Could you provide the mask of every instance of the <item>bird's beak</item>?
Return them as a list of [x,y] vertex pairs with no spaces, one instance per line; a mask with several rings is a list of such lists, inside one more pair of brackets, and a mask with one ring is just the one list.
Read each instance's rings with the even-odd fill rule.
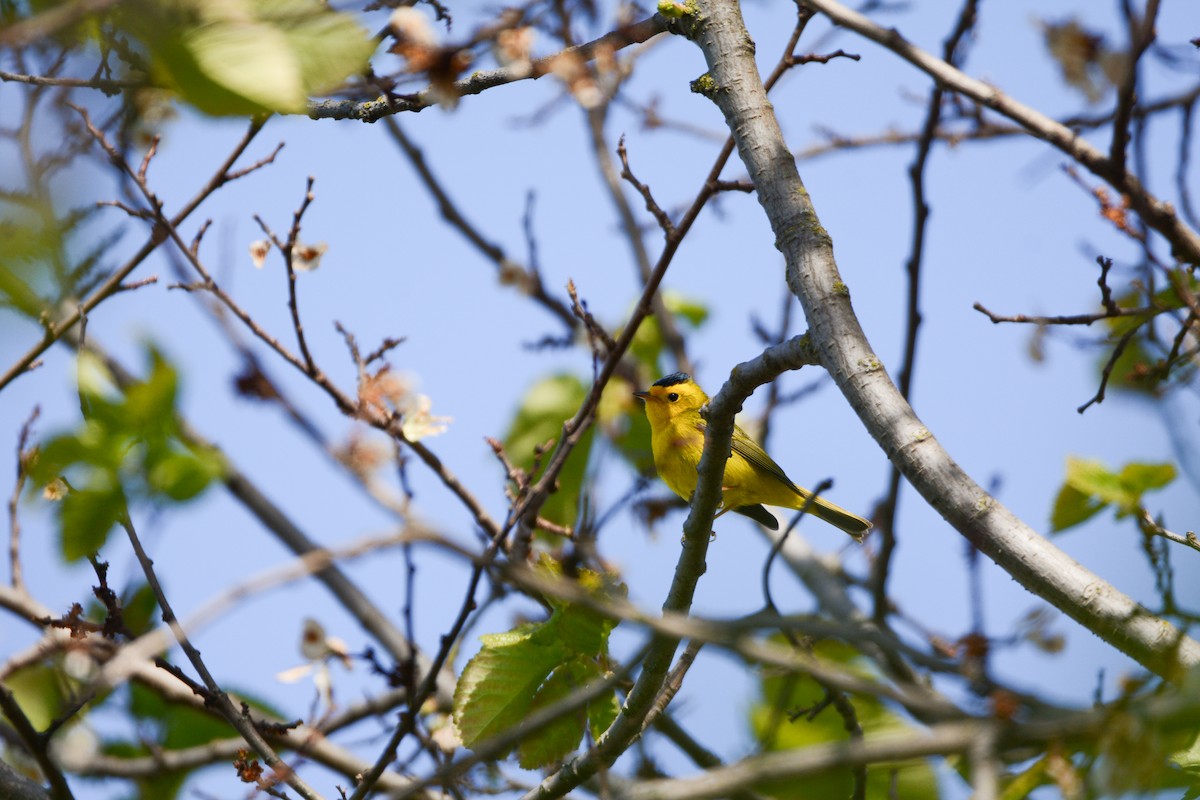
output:
[[643,400],[648,400],[652,398],[652,395],[647,391],[636,391],[632,393],[634,396]]

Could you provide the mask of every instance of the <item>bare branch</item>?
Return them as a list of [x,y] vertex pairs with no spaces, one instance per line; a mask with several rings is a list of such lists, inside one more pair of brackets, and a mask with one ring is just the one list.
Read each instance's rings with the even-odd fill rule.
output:
[[[1126,595],[1087,570],[1018,519],[963,471],[922,423],[883,370],[851,308],[849,294],[837,270],[830,241],[803,186],[751,60],[738,45],[748,37],[737,8],[726,0],[712,0],[705,8],[698,38],[717,86],[741,86],[739,93],[717,93],[716,99],[738,140],[739,150],[788,263],[788,284],[800,299],[810,324],[810,334],[822,361],[872,436],[924,498],[969,540],[1025,586],[1146,667],[1166,677],[1175,678],[1200,661],[1200,644],[1161,618],[1153,617]],[[802,0],[832,15],[834,19],[897,50],[954,90],[961,91],[1026,120],[1057,144],[1053,122],[971,81],[954,69],[831,0]],[[1156,218],[1175,244],[1187,244],[1195,234],[1178,230],[1174,214]],[[1072,135],[1069,152],[1083,159],[1092,158]],[[697,488],[697,507],[702,496],[703,476]],[[1195,252],[1200,258],[1200,238],[1195,239]]]
[[834,0],[800,0],[803,4],[828,16],[835,24],[850,29],[892,51],[929,75],[948,90],[961,94],[1012,119],[1034,135],[1046,141],[1129,197],[1131,206],[1147,224],[1166,238],[1179,260],[1200,264],[1200,235],[1180,219],[1172,206],[1151,194],[1136,176],[1123,169],[1118,169],[1104,153],[1071,130],[1038,111],[1017,101],[983,82],[969,77],[943,60],[936,58],[908,41],[894,28],[885,28]]

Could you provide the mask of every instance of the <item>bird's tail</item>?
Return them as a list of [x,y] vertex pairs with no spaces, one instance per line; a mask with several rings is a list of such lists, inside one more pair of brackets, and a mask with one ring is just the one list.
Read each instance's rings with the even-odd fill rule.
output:
[[[868,520],[850,512],[820,497],[816,497],[808,505],[808,512],[829,523],[855,538],[860,540],[872,527],[872,523]],[[812,493],[800,488],[801,498],[795,507],[799,509],[805,505]]]

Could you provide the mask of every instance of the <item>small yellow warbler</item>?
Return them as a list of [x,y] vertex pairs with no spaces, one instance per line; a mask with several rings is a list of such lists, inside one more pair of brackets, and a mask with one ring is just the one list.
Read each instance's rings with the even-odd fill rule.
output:
[[[687,373],[675,373],[656,381],[648,391],[633,393],[645,401],[645,409],[652,431],[652,448],[656,469],[668,487],[685,500],[690,500],[698,481],[697,470],[703,449],[706,421],[699,412],[709,398]],[[732,442],[732,452],[724,470],[722,514],[731,510],[749,517],[773,530],[778,530],[778,522],[762,505],[768,505],[799,510],[808,500],[812,493],[795,485],[765,451],[740,428],[735,426]],[[869,521],[818,497],[808,505],[809,512],[858,539],[872,527]]]

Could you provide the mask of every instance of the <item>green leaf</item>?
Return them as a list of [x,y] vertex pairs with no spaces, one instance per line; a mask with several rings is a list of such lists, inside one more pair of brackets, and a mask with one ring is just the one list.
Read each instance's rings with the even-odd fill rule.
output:
[[81,462],[86,462],[91,458],[92,450],[76,434],[65,434],[56,437],[38,447],[37,454],[29,469],[30,478],[38,487],[42,487],[63,475],[69,467]]
[[148,454],[145,465],[147,485],[153,492],[162,494],[177,502],[182,502],[192,499],[205,490],[220,473],[217,465],[212,459],[203,457],[193,453],[172,448],[162,448]]
[[660,327],[656,318],[648,316],[641,323],[630,344],[629,351],[640,364],[651,374],[661,374],[662,370],[659,361],[664,345]]
[[1084,494],[1095,498],[1105,504],[1114,504],[1121,505],[1129,501],[1129,496],[1118,475],[1110,470],[1100,461],[1069,457],[1067,463],[1067,484]]
[[122,603],[123,617],[126,627],[133,636],[139,636],[150,631],[155,625],[158,606],[156,597],[148,584],[142,583],[131,591],[127,589],[123,594]]
[[[10,307],[31,318],[37,318],[47,306],[46,302],[32,287],[28,281],[38,278],[34,267],[25,265],[13,265],[9,258],[5,257],[0,263],[0,303]],[[8,235],[9,226],[0,226],[0,238]]]
[[1188,746],[1172,754],[1171,761],[1186,772],[1190,773],[1200,780],[1200,733],[1195,733],[1192,737]]
[[700,327],[708,318],[710,314],[709,308],[700,301],[686,296],[674,290],[665,290],[662,295],[665,307],[676,317],[688,323],[694,328]]
[[453,718],[465,746],[470,747],[479,742],[508,730],[520,722],[528,712],[537,689],[555,667],[561,663],[566,654],[562,645],[546,637],[533,637],[534,628],[528,626],[507,633],[482,636],[483,647],[465,666],[455,691]]
[[[607,663],[607,641],[614,622],[583,606],[550,599],[553,610],[548,621],[524,625],[504,633],[482,636],[483,648],[465,667],[455,693],[453,718],[463,742],[468,747],[511,728],[535,708],[547,705],[603,674],[600,664]],[[558,759],[575,748],[582,735],[586,718],[606,728],[615,714],[615,694],[594,701],[576,717],[553,724],[548,730],[525,739],[518,756],[523,765],[542,765]],[[624,597],[627,589],[611,576],[583,569],[577,579],[581,586],[598,597]],[[545,554],[536,563],[537,570],[555,577],[561,576],[561,565]]]
[[655,474],[651,441],[651,432],[642,401],[633,397],[633,393],[638,387],[615,375],[604,388],[597,410],[597,427],[639,474],[648,476]]
[[277,24],[284,33],[298,61],[303,86],[308,95],[320,94],[337,87],[348,77],[363,71],[376,47],[375,43],[352,17],[344,13],[327,13],[328,7],[324,3],[290,0],[259,0],[265,17]]
[[1051,532],[1057,532],[1062,531],[1087,520],[1103,509],[1105,504],[1074,488],[1068,484],[1063,484],[1054,502],[1051,519]]
[[[567,374],[559,374],[538,381],[526,393],[504,440],[506,452],[515,465],[530,471],[535,460],[535,449],[561,437],[563,423],[572,417],[583,403],[587,389],[577,377]],[[590,428],[572,451],[558,477],[558,487],[543,506],[541,516],[550,521],[565,526],[573,526],[578,516],[579,502],[594,434]],[[549,457],[548,450],[541,459],[542,470]]]
[[[223,19],[211,24],[185,31],[181,38],[181,45],[193,59],[200,74],[218,87],[248,101],[249,105],[238,110],[237,104],[231,104],[230,113],[245,114],[263,110],[297,113],[303,111],[306,99],[299,61],[282,31],[269,24],[237,19]],[[198,81],[192,86],[183,86],[185,99],[189,99],[186,89],[198,90],[196,96],[201,97],[206,88]],[[212,113],[222,113],[219,107],[201,108]]]
[[[595,658],[606,655],[609,634],[617,622],[611,618],[600,614],[587,606],[571,603],[551,597],[547,599],[553,609],[550,618],[537,626],[532,635],[536,637],[544,636],[561,643],[573,655]],[[628,593],[627,586],[610,573],[602,574],[593,570],[581,569],[575,577],[578,585],[599,600],[624,599]],[[562,578],[562,568],[560,563],[547,554],[541,554],[535,566],[536,570],[553,578]]]
[[1175,478],[1177,474],[1176,468],[1171,463],[1152,464],[1142,463],[1129,463],[1124,466],[1119,475],[1120,481],[1130,492],[1139,496],[1150,490],[1163,488],[1171,483]]
[[[751,729],[760,746],[769,751],[796,749],[820,743],[845,742],[847,738],[842,718],[832,707],[825,708],[810,722],[805,715],[789,722],[789,711],[812,707],[824,698],[824,689],[809,677],[794,674],[772,674],[761,681],[761,699],[750,708]],[[868,772],[866,797],[870,800],[935,800],[939,797],[937,780],[930,761],[917,760],[874,765]],[[760,785],[756,788],[775,797],[790,800],[842,800],[851,794],[854,779],[847,767],[807,778],[803,781],[779,781]],[[852,695],[850,699],[854,706],[861,726],[866,734],[907,729],[908,725],[873,696]],[[815,645],[815,655],[844,671],[865,675],[870,675],[852,648],[839,642],[823,641]]]
[[[577,713],[562,716],[537,732],[522,739],[517,748],[518,762],[523,769],[534,769],[547,766],[562,759],[575,750],[582,738],[585,726],[586,708],[580,708]],[[530,707],[530,712],[543,708],[567,697],[588,683],[597,670],[587,670],[588,663],[577,658],[559,666],[537,692]]]
[[151,370],[149,377],[126,389],[123,406],[124,412],[123,426],[126,432],[144,437],[160,436],[173,431],[177,428],[175,410],[178,391],[178,381],[175,371],[156,349],[150,350]]
[[132,5],[126,21],[130,30],[145,43],[151,53],[155,77],[201,111],[215,115],[251,115],[265,112],[304,113],[308,97],[334,87],[364,69],[376,44],[351,16],[334,10],[316,0],[145,0]]
[[[5,678],[4,685],[14,696],[16,701],[36,731],[42,731],[62,712],[65,686],[62,674],[59,669],[38,663],[16,671]],[[6,718],[2,713],[0,718]]]
[[[603,733],[608,730],[616,718],[620,710],[620,703],[614,690],[594,700],[588,706],[588,720],[593,740],[598,740]],[[597,664],[597,674],[601,673]]]
[[79,560],[99,551],[103,546],[111,529],[126,513],[125,496],[119,487],[104,489],[78,489],[69,491],[60,502],[59,520],[60,524],[60,547],[63,558],[69,562]]
[[1053,531],[1060,531],[1083,522],[1107,506],[1114,506],[1119,517],[1137,513],[1142,507],[1145,492],[1165,487],[1175,479],[1177,473],[1173,464],[1128,463],[1117,474],[1099,461],[1068,457],[1066,479],[1056,498],[1051,520]]

